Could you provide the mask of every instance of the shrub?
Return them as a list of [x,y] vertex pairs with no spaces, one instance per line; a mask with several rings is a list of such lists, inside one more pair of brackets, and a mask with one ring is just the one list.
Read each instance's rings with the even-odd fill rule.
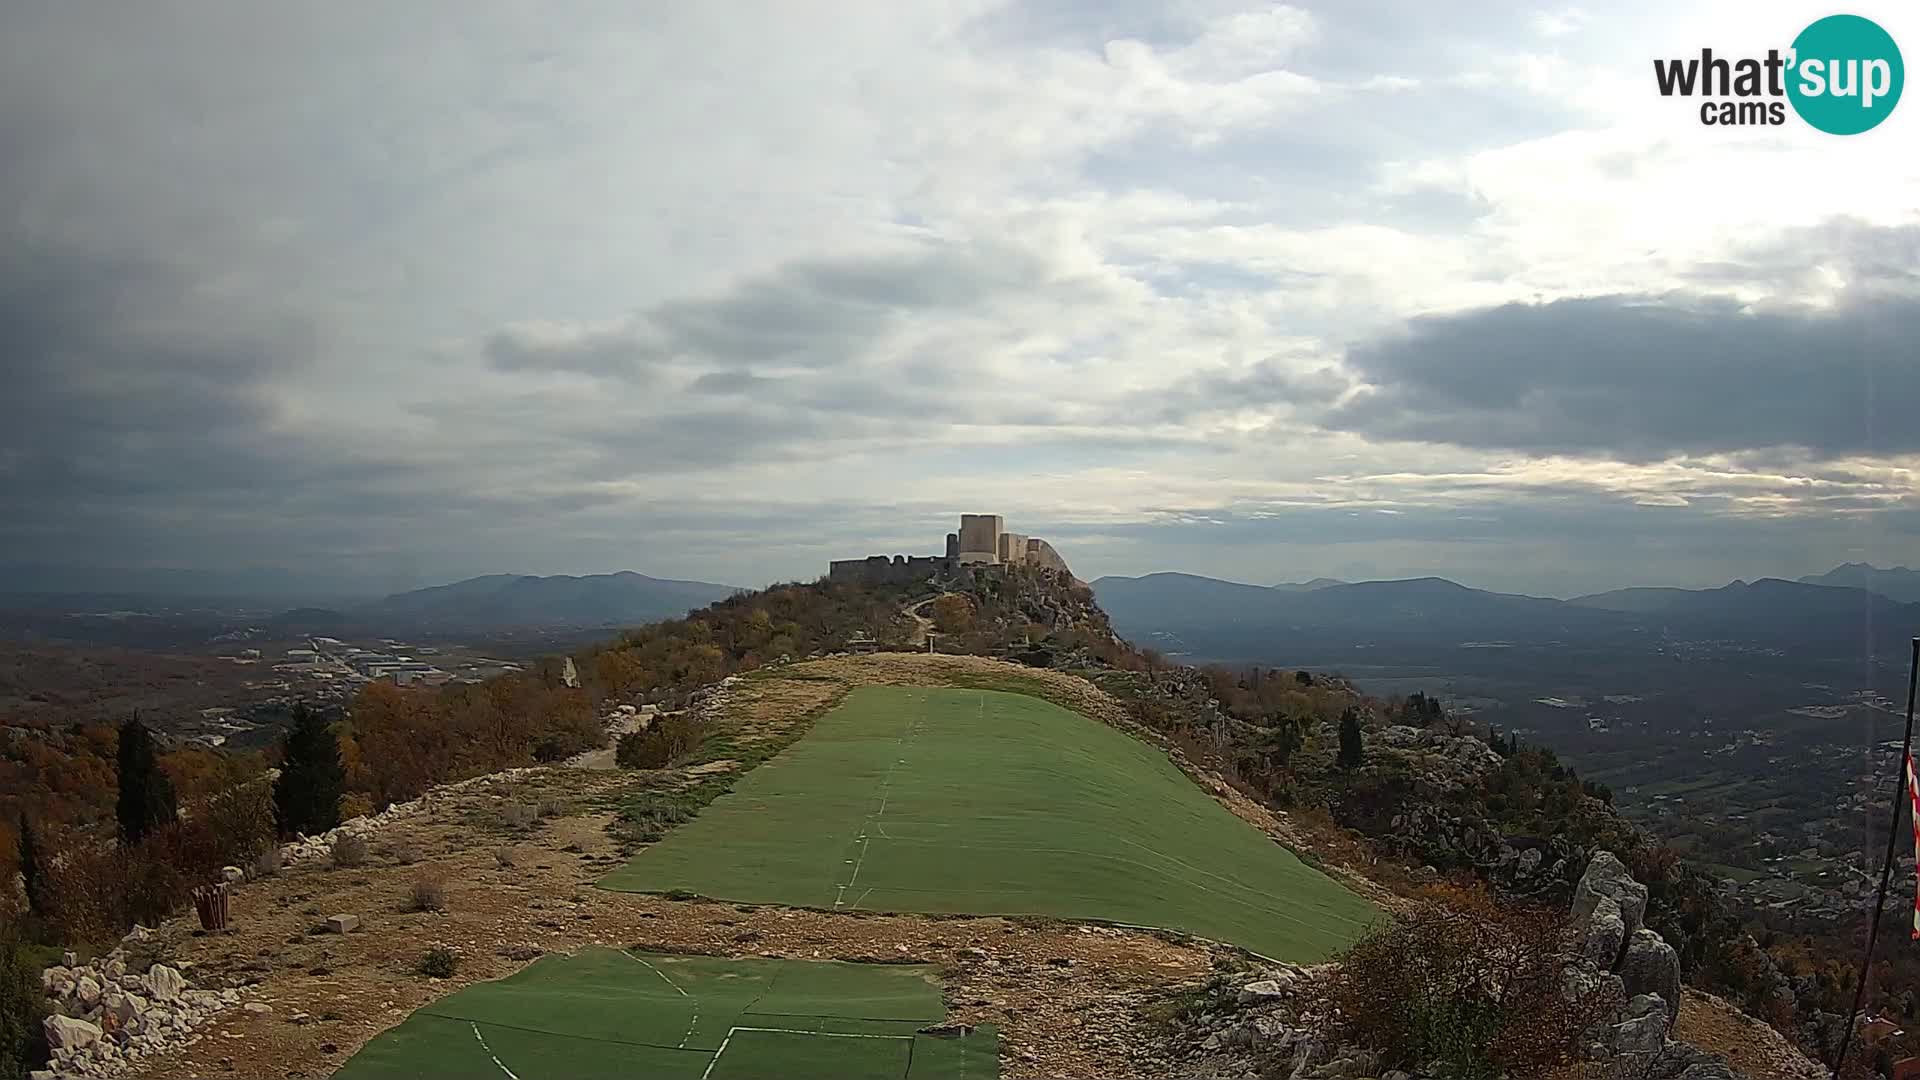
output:
[[115,848],[85,839],[73,844],[43,867],[43,914],[49,927],[62,940],[73,942],[105,942],[117,938],[135,923],[156,925],[186,904],[194,887],[214,879],[222,863],[217,842],[203,822],[178,822],[158,828],[137,844]]
[[436,869],[428,869],[417,875],[412,884],[410,896],[413,911],[445,911],[447,906],[446,898],[445,875]]
[[448,978],[454,976],[459,964],[459,956],[453,949],[447,946],[437,944],[430,947],[423,955],[416,968],[418,974],[433,978]]
[[540,800],[538,807],[538,814],[543,819],[563,816],[566,808],[564,803],[557,798],[550,797]]
[[682,716],[656,719],[647,729],[622,736],[616,747],[616,764],[628,768],[653,769],[666,767],[693,750],[705,735],[705,725],[696,720]]
[[354,868],[364,864],[368,854],[368,846],[365,840],[358,836],[348,833],[344,833],[336,837],[331,847],[330,854],[331,863],[336,868]]
[[396,843],[389,848],[389,854],[398,865],[411,865],[420,861],[422,854],[418,846],[410,842],[403,841]]
[[257,855],[252,862],[253,876],[257,879],[277,876],[281,869],[283,860],[282,851],[278,844],[271,844]]
[[372,796],[362,792],[352,792],[341,797],[338,804],[338,820],[344,821],[373,814],[375,807]]
[[507,869],[514,867],[515,857],[513,849],[509,847],[500,847],[495,852],[498,868]]
[[15,941],[0,941],[0,1076],[26,1076],[29,1071],[41,1068],[47,1062],[48,1054],[42,1023],[50,1009],[40,987],[39,964]]
[[226,788],[209,796],[194,814],[195,821],[206,825],[221,865],[245,865],[269,848],[275,848],[276,816],[272,790],[264,780],[256,780]]
[[1541,909],[1506,908],[1472,912],[1426,902],[1393,924],[1372,931],[1341,958],[1341,966],[1326,990],[1340,1039],[1373,1048],[1383,1054],[1384,1063],[1410,1067],[1437,1061],[1447,1077],[1470,1080],[1501,1075],[1540,1075],[1573,1059],[1585,1027],[1611,1005],[1612,990],[1603,987],[1571,1000],[1563,997],[1561,957],[1567,933],[1559,914]]
[[535,807],[522,803],[512,803],[502,809],[502,821],[510,829],[524,829],[533,825],[537,817]]

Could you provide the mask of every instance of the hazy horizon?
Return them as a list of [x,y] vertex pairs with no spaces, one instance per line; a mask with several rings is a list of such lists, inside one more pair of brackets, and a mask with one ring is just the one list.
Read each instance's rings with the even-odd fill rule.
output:
[[[825,572],[749,581],[711,580],[654,572],[642,567],[537,571],[498,569],[396,585],[331,581],[306,577],[286,568],[256,567],[223,572],[180,568],[55,568],[0,565],[0,593],[149,593],[157,598],[222,598],[269,600],[279,596],[316,599],[362,600],[488,576],[600,576],[632,571],[656,579],[699,582],[753,590],[782,582],[814,580]],[[1633,587],[1719,588],[1735,582],[1775,578],[1790,581],[1826,573],[1837,567],[1827,565],[1800,573],[1739,575],[1701,582],[1623,581],[1603,588],[1549,591],[1504,589],[1456,575],[1441,573],[1389,573],[1348,577],[1309,573],[1283,578],[1237,578],[1175,567],[1083,573],[1075,573],[1089,582],[1101,577],[1137,578],[1155,574],[1183,574],[1260,587],[1300,583],[1331,577],[1346,583],[1438,577],[1475,589],[1561,599]],[[126,587],[83,588],[90,576],[105,572]],[[32,573],[47,570],[57,570],[56,587],[32,588]],[[169,587],[155,588],[154,580],[175,579]],[[198,578],[206,592],[196,595],[192,579]],[[1887,564],[1874,569],[1907,569]]]

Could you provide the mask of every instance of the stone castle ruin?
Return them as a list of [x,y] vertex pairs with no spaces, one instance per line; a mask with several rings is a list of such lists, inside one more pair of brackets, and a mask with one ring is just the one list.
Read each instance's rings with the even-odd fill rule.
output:
[[965,567],[1032,566],[1070,575],[1070,569],[1054,548],[1043,539],[1005,531],[1002,515],[962,514],[958,532],[947,533],[943,556],[873,555],[863,559],[835,560],[830,563],[828,581],[870,584],[898,584],[915,582]]

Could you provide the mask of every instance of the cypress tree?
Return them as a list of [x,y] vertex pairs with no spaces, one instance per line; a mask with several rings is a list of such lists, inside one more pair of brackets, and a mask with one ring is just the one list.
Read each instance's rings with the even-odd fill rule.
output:
[[23,809],[19,817],[18,860],[19,871],[22,877],[28,911],[33,910],[36,904],[39,873],[37,843],[32,827],[26,813]]
[[120,728],[118,750],[119,790],[117,810],[123,844],[135,844],[160,827],[177,821],[177,801],[171,782],[159,766],[155,744],[151,734],[135,714]]
[[294,708],[292,725],[284,738],[281,769],[273,789],[278,826],[284,835],[299,833],[314,835],[335,827],[339,822],[339,803],[344,790],[344,768],[337,737],[325,720],[301,704]]
[[1350,769],[1359,766],[1364,761],[1362,735],[1357,712],[1354,708],[1348,708],[1343,713],[1340,720],[1338,732],[1339,741],[1338,766],[1344,769]]

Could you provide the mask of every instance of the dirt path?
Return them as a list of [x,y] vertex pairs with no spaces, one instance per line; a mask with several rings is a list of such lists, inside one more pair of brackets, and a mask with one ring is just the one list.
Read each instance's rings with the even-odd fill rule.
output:
[[949,593],[940,593],[909,605],[902,610],[909,618],[913,619],[916,625],[909,638],[909,644],[925,646],[928,635],[934,628],[934,621],[923,613],[925,608]]

